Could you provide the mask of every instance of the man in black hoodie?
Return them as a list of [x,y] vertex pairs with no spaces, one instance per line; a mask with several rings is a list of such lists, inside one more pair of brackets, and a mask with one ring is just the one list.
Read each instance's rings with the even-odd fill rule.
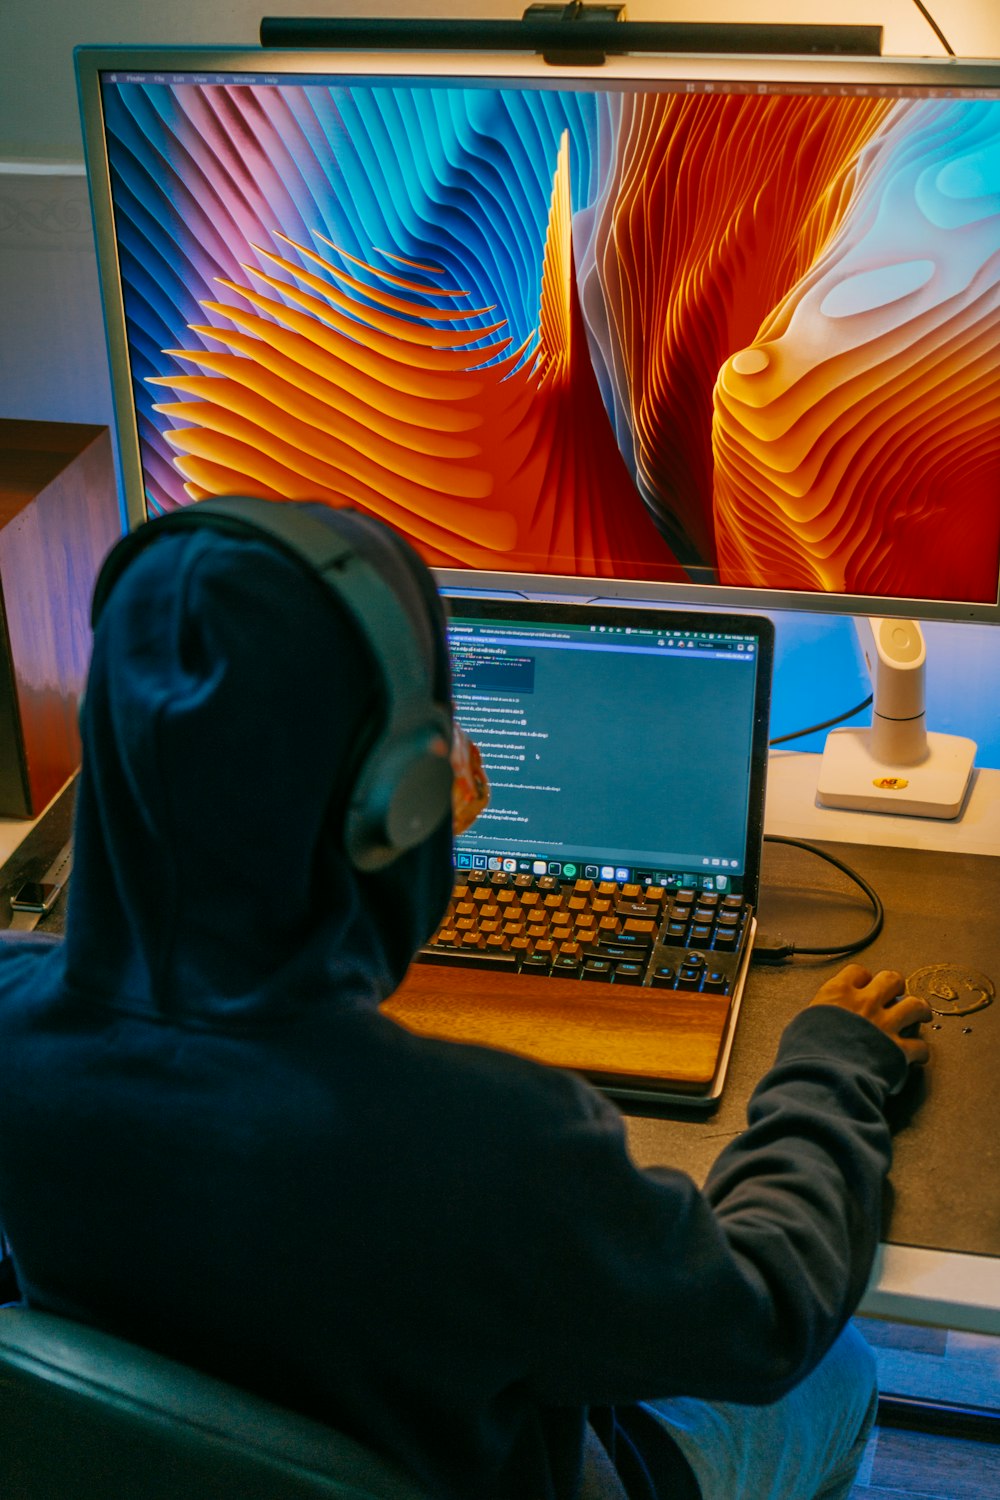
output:
[[[845,1494],[872,1396],[871,1375],[844,1329],[870,1273],[891,1146],[883,1105],[927,1047],[908,1034],[928,1013],[893,974],[846,968],[792,1023],[750,1104],[748,1129],[722,1152],[703,1190],[670,1167],[640,1172],[630,1160],[619,1112],[577,1077],[504,1053],[414,1037],[379,1011],[442,914],[452,877],[449,818],[380,870],[360,869],[345,850],[345,827],[360,755],[386,712],[379,666],[354,618],[306,568],[264,539],[165,527],[115,582],[98,624],[82,724],[84,752],[75,825],[75,871],[64,940],[10,935],[0,945],[0,1211],[28,1303],[98,1325],[326,1421],[398,1460],[438,1500],[572,1500],[612,1460],[631,1500],[702,1494],[705,1500]],[[394,591],[447,723],[450,681],[441,610],[429,573],[391,531],[363,517],[312,507]]]

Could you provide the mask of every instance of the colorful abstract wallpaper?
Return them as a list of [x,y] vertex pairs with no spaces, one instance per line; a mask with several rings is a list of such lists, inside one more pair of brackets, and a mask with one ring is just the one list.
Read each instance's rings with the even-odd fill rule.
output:
[[434,566],[994,603],[1000,566],[1000,102],[982,98],[844,96],[801,93],[630,91],[323,78],[225,84],[126,78],[103,86],[119,260],[147,503],[153,513],[214,494],[245,493],[352,505],[390,521]]

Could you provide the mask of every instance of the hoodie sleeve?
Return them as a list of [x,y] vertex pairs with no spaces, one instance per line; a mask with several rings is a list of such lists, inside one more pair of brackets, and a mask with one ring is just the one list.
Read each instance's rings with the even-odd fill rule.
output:
[[540,1279],[536,1312],[538,1338],[533,1383],[539,1397],[550,1402],[617,1403],[679,1394],[752,1403],[773,1402],[815,1367],[854,1310],[866,1284],[879,1237],[882,1187],[891,1161],[890,1133],[884,1117],[884,1101],[905,1073],[905,1061],[895,1044],[864,1019],[833,1006],[805,1010],[786,1028],[775,1063],[750,1098],[747,1130],[723,1150],[701,1191],[683,1174],[664,1167],[641,1172],[630,1160],[621,1119],[601,1103],[553,1143],[547,1172],[537,1179],[553,1204],[547,1221],[554,1240]]

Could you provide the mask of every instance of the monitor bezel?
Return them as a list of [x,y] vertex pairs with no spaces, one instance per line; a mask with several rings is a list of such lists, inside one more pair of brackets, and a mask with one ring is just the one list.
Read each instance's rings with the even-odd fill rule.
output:
[[[114,221],[110,171],[106,150],[100,85],[102,72],[205,73],[258,81],[261,76],[326,75],[348,79],[378,77],[537,83],[565,81],[598,89],[606,83],[732,83],[849,85],[855,87],[953,89],[957,95],[970,90],[995,89],[1000,101],[1000,60],[946,58],[781,56],[653,53],[615,55],[596,67],[546,63],[541,57],[515,53],[360,52],[203,46],[187,47],[80,46],[74,53],[112,388],[117,446],[127,526],[133,528],[147,519]],[[666,582],[578,575],[436,568],[435,575],[443,587],[459,590],[611,600],[646,600],[667,605],[759,612],[783,610],[1000,624],[1000,577],[994,602],[901,598],[691,582]]]

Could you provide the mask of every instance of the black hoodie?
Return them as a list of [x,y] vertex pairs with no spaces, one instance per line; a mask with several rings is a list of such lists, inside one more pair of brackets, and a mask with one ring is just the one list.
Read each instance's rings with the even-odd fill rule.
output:
[[[576,1077],[502,1053],[414,1037],[378,1010],[441,915],[452,873],[447,826],[380,874],[359,874],[344,856],[339,830],[353,765],[380,718],[379,674],[353,622],[299,566],[265,544],[194,532],[162,536],[119,579],[98,628],[85,706],[73,882],[64,941],[9,935],[0,944],[0,1212],[29,1302],[106,1328],[300,1409],[395,1457],[442,1500],[571,1500],[577,1487],[586,1407],[615,1406],[620,1435],[645,1440],[639,1400],[681,1394],[755,1402],[775,1400],[818,1362],[856,1305],[871,1266],[890,1142],[881,1107],[905,1067],[899,1049],[864,1019],[827,1006],[798,1016],[749,1108],[750,1128],[724,1151],[702,1193],[681,1173],[633,1166],[618,1112]],[[399,592],[446,699],[447,664],[439,606],[427,573],[388,531],[358,519],[358,543]],[[640,1466],[630,1474],[631,1493],[645,1495]]]

